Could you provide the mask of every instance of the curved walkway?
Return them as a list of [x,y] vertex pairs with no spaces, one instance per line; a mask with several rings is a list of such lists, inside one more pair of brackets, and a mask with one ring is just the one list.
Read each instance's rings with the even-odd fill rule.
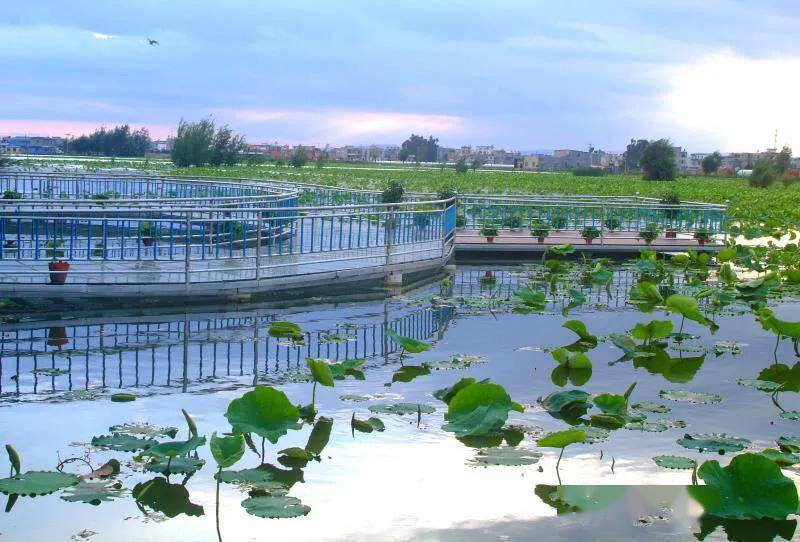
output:
[[[438,270],[460,249],[469,252],[536,252],[554,244],[573,243],[583,249],[636,252],[645,246],[638,234],[650,228],[657,233],[654,250],[716,249],[719,244],[700,245],[692,238],[700,235],[712,239],[726,230],[726,206],[690,202],[670,206],[649,198],[578,196],[461,196],[441,201],[431,194],[411,194],[404,203],[381,205],[379,192],[273,180],[181,178],[136,173],[112,174],[15,172],[0,174],[0,241],[0,296],[27,297],[105,297],[220,296],[274,291],[355,281],[384,279],[397,284],[405,273]],[[553,230],[541,244],[530,235],[530,228],[543,226]],[[593,245],[583,245],[581,234],[591,228],[600,236]],[[481,235],[482,227],[496,227],[500,233],[492,244]]]

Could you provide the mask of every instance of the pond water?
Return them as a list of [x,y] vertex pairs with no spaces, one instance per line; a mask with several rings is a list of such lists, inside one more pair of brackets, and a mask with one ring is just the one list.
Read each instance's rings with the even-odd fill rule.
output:
[[[60,460],[79,457],[63,465],[66,472],[85,473],[113,458],[121,461],[120,490],[96,505],[62,499],[71,491],[14,499],[0,515],[0,540],[218,540],[528,540],[533,539],[640,540],[772,540],[774,536],[795,537],[794,521],[726,522],[700,517],[702,510],[685,492],[693,471],[661,468],[652,457],[666,455],[727,463],[732,455],[686,448],[675,442],[686,434],[720,433],[748,439],[753,451],[776,447],[778,437],[799,435],[798,422],[779,414],[800,410],[800,396],[786,390],[773,395],[740,382],[778,364],[788,370],[800,361],[792,343],[766,331],[746,308],[733,302],[713,315],[716,332],[687,319],[681,335],[651,356],[627,359],[608,336],[628,332],[639,322],[671,319],[677,332],[682,318],[659,310],[645,315],[625,300],[637,277],[629,265],[615,266],[609,287],[572,284],[587,297],[565,317],[562,310],[575,298],[564,285],[541,309],[525,314],[512,311],[512,294],[530,282],[545,291],[541,266],[529,264],[510,266],[460,266],[449,284],[432,281],[398,295],[343,302],[320,301],[296,306],[268,302],[220,308],[117,310],[110,316],[52,311],[3,322],[0,380],[0,442],[12,444],[22,457],[22,470],[54,470]],[[190,476],[174,472],[168,478],[148,471],[130,454],[91,447],[91,437],[110,434],[110,426],[135,422],[179,428],[178,439],[189,438],[181,408],[190,413],[202,436],[230,431],[225,409],[255,384],[275,386],[295,404],[308,404],[313,394],[305,358],[364,359],[364,380],[348,378],[314,391],[318,416],[333,419],[329,441],[319,455],[302,468],[278,462],[278,450],[306,446],[313,424],[289,432],[276,444],[266,443],[265,460],[291,496],[310,508],[304,516],[282,519],[259,518],[246,511],[247,487],[220,483],[217,514],[216,465],[206,444],[196,451],[206,464]],[[537,400],[559,390],[580,389],[592,394],[622,394],[635,382],[630,404],[657,403],[665,412],[637,411],[647,417],[646,424],[590,433],[593,442],[567,446],[557,470],[558,448],[537,448],[536,439],[569,426],[546,411]],[[525,412],[510,411],[506,442],[460,439],[442,429],[447,405],[432,394],[466,376],[501,384]],[[599,342],[585,351],[592,363],[590,374],[560,374],[549,350],[576,342],[576,334],[561,326],[570,319],[580,319]],[[400,347],[386,335],[386,329],[431,345],[429,351],[401,356],[405,366],[429,363],[427,373],[403,383]],[[268,336],[270,322],[284,320],[298,324],[306,335],[302,347]],[[770,303],[781,320],[800,321],[800,306],[790,294]],[[386,430],[364,433],[351,430],[352,415],[361,420],[378,416]],[[372,412],[369,407],[397,403],[414,404],[409,415]],[[259,466],[260,458],[249,449],[231,471]],[[110,395],[121,391],[136,394],[135,402],[111,402]],[[678,391],[717,396],[689,395],[708,402],[687,402]],[[671,288],[679,292],[693,289],[679,277]],[[791,467],[782,471],[794,480],[800,479]]]

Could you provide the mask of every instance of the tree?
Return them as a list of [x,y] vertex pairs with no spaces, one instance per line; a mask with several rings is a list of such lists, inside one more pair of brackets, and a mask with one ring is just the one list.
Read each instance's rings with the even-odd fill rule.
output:
[[402,143],[399,155],[400,160],[405,162],[410,156],[414,156],[417,163],[422,162],[437,162],[439,149],[438,140],[431,135],[427,140],[423,137],[418,135],[412,134],[407,140]]
[[232,166],[236,164],[240,156],[248,147],[243,135],[235,135],[226,124],[218,129],[214,137],[212,145],[210,161],[211,165],[216,166],[225,165]]
[[290,160],[291,166],[298,168],[305,166],[308,160],[307,155],[305,151],[302,146],[298,145],[295,150]]
[[485,163],[483,159],[479,158],[476,158],[472,160],[471,165],[470,167],[475,171],[479,168]]
[[777,156],[775,160],[775,172],[779,175],[783,175],[791,168],[792,151],[790,147],[784,146],[780,152]]
[[70,153],[82,155],[96,155],[130,157],[143,157],[150,147],[151,141],[148,130],[143,128],[131,132],[129,125],[119,125],[108,131],[104,126],[90,134],[66,140],[63,145],[63,150],[69,150]]
[[637,140],[631,139],[630,143],[627,145],[625,153],[623,155],[624,163],[626,171],[640,168],[640,160],[643,153],[649,142],[645,139],[641,139]]
[[381,192],[381,203],[385,204],[392,203],[398,203],[402,202],[404,194],[404,185],[400,182],[395,180],[390,182],[389,185]]
[[716,151],[704,157],[701,163],[702,172],[706,175],[710,175],[715,174],[721,165],[722,162],[722,158],[719,152]]
[[774,166],[770,160],[762,158],[757,161],[748,180],[750,186],[762,188],[766,188],[773,184],[777,177]]
[[174,164],[179,167],[202,166],[210,162],[212,155],[212,148],[215,138],[214,123],[209,117],[198,122],[187,122],[181,119],[176,136],[172,143],[171,158]]
[[469,167],[466,157],[462,155],[458,160],[455,166],[456,172],[460,174],[464,174],[468,171]]
[[643,178],[646,180],[662,180],[671,181],[675,179],[677,170],[675,156],[673,148],[668,139],[662,139],[649,143],[645,148],[639,160],[639,164],[643,172]]

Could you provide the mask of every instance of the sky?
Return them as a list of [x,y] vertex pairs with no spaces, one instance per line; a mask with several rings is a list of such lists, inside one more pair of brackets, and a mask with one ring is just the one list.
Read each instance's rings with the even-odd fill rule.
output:
[[800,77],[800,1],[650,0],[475,1],[283,2],[248,0],[93,1],[31,0],[0,10],[0,135],[76,135],[119,123],[147,127],[155,139],[173,134],[180,119],[195,120],[208,116],[246,135],[250,143],[279,142],[338,146],[348,144],[399,144],[411,133],[436,136],[446,146],[492,144],[502,149],[527,150],[589,147],[620,151],[631,138],[667,138],[692,152],[762,150],[776,143],[800,149],[800,107],[796,106]]

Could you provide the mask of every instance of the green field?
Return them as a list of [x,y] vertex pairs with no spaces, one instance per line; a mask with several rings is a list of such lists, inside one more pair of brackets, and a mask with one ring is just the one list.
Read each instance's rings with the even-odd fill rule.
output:
[[[778,183],[767,189],[750,187],[746,179],[693,176],[680,178],[672,182],[646,181],[635,175],[611,175],[603,177],[577,177],[569,173],[540,173],[480,170],[459,175],[453,170],[427,167],[333,164],[320,168],[313,166],[298,168],[271,164],[228,167],[174,168],[169,162],[159,161],[92,160],[77,162],[89,169],[113,167],[154,170],[173,175],[260,178],[269,178],[359,188],[380,188],[393,180],[401,181],[409,191],[436,191],[445,186],[451,186],[461,193],[634,195],[659,197],[668,192],[676,192],[682,200],[716,203],[729,203],[731,219],[750,226],[763,226],[767,232],[777,229],[796,229],[800,224],[800,182],[786,187]],[[41,161],[30,163],[41,165]]]

